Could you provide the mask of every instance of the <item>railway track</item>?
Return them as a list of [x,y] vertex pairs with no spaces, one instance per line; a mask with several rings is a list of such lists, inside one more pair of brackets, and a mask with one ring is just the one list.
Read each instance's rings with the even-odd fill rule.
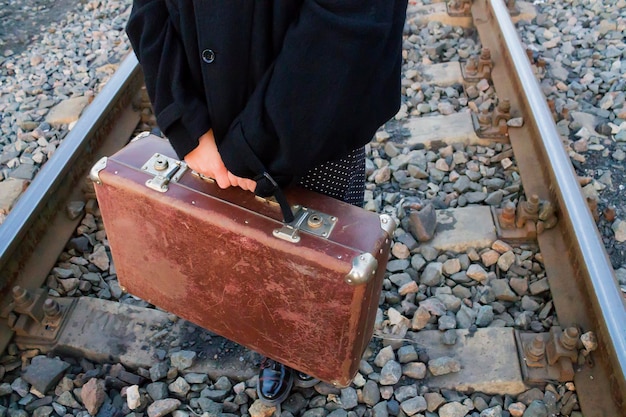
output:
[[[540,57],[530,57],[521,45],[512,20],[531,18],[532,4],[505,5],[498,0],[477,0],[472,3],[460,2],[410,6],[408,26],[447,25],[463,33],[477,32],[481,47],[467,49],[479,53],[461,63],[411,64],[410,49],[406,53],[403,111],[411,116],[390,122],[369,146],[368,208],[391,213],[407,232],[429,224],[428,209],[437,206],[437,234],[418,246],[411,233],[397,234],[374,338],[367,357],[371,371],[364,365],[353,386],[363,402],[382,414],[380,403],[372,404],[362,397],[368,382],[376,381],[383,400],[401,402],[404,414],[424,412],[482,411],[449,393],[455,391],[504,397],[501,407],[515,416],[514,398],[532,399],[532,387],[541,387],[569,412],[577,406],[564,406],[574,389],[565,383],[573,381],[583,416],[624,416],[626,384],[626,311],[612,268],[575,173],[555,127],[553,115],[535,80],[543,69]],[[0,260],[2,291],[2,346],[10,346],[5,365],[16,362],[15,343],[28,357],[42,351],[78,355],[96,362],[121,362],[131,371],[114,374],[123,385],[134,386],[153,378],[152,371],[178,347],[199,354],[190,370],[217,380],[222,376],[249,381],[255,373],[254,355],[121,293],[106,252],[106,239],[91,192],[83,183],[91,166],[102,156],[111,154],[129,141],[142,115],[133,103],[141,93],[141,73],[133,56],[129,56],[24,194],[0,228]],[[413,99],[428,86],[458,96],[456,114],[438,105],[439,115],[419,118],[419,102]],[[481,185],[475,191],[503,189],[499,203],[464,192],[459,185],[468,179]],[[445,356],[462,369],[437,377],[428,360]],[[383,385],[386,363],[404,364],[402,380]],[[316,390],[345,406],[351,391]],[[421,400],[443,392],[444,406],[420,409]],[[495,310],[497,325],[477,319],[481,304]],[[86,264],[72,259],[80,254],[80,237],[86,246],[94,250]],[[472,179],[477,171],[482,177],[502,180],[488,183]],[[507,203],[516,204],[511,227]],[[111,301],[79,296],[94,292]],[[251,393],[245,408],[232,413],[249,411],[254,398]],[[178,381],[174,374],[162,376],[169,382]],[[416,395],[404,394],[414,385]],[[30,290],[27,297],[16,285]],[[444,176],[456,185],[445,186]],[[207,411],[196,403],[191,408]]]

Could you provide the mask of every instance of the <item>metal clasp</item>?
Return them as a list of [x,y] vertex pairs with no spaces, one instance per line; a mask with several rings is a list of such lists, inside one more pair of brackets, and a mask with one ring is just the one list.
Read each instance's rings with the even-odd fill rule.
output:
[[145,185],[154,190],[165,193],[169,188],[169,182],[177,182],[187,169],[187,163],[156,153],[142,166],[142,170],[154,176],[155,177],[146,181]]
[[294,214],[294,220],[280,228],[273,230],[273,236],[294,243],[298,243],[300,239],[299,231],[303,231],[327,239],[330,235],[337,222],[337,217],[304,207],[298,205],[291,207]]

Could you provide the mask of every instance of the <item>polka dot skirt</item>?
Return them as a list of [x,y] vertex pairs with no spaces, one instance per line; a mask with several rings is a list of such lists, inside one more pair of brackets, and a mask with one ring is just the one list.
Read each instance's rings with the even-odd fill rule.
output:
[[356,206],[362,206],[364,201],[365,175],[365,149],[362,147],[355,150],[346,157],[341,159],[324,163],[314,168],[308,172],[298,181],[298,185],[310,190],[324,194]]

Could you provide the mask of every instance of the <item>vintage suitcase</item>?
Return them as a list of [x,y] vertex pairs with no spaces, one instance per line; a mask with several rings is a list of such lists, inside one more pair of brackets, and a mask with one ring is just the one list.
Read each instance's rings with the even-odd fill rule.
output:
[[128,292],[200,326],[312,376],[339,386],[347,386],[356,374],[361,357],[372,335],[386,263],[395,222],[391,217],[378,215],[305,189],[290,189],[285,192],[296,216],[291,224],[283,224],[280,208],[274,203],[237,188],[221,189],[209,180],[200,178],[175,158],[175,153],[167,141],[144,133],[113,156],[99,160],[91,172],[120,284]]

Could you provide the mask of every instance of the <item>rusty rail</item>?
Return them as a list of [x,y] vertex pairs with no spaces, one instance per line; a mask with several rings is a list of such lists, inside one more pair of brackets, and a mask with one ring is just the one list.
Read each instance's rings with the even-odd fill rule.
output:
[[[623,395],[626,391],[626,311],[612,266],[579,185],[569,158],[564,149],[545,99],[540,89],[503,0],[475,0],[472,7],[472,15],[484,46],[491,48],[494,65],[492,79],[499,97],[509,99],[514,110],[525,119],[523,127],[509,129],[510,140],[521,172],[526,195],[536,194],[555,203],[560,219],[557,227],[538,236],[539,245],[544,256],[546,269],[560,325],[577,325],[585,331],[594,330],[599,338],[599,350],[592,354],[593,363],[589,363],[576,374],[575,381],[583,411],[586,416],[618,416],[624,411]],[[580,302],[589,304],[581,307]]]

